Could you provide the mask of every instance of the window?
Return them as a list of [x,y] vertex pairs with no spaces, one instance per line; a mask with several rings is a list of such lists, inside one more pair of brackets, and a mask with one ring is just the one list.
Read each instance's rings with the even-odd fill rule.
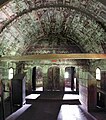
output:
[[67,72],[65,72],[65,74],[64,78],[69,78],[69,73]]
[[9,80],[13,78],[13,74],[14,74],[13,68],[9,68]]
[[101,72],[100,68],[97,68],[96,71],[96,78],[97,80],[101,80]]

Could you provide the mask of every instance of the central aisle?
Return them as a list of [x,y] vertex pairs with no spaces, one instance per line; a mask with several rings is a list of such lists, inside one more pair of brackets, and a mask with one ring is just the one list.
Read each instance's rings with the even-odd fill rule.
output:
[[[87,114],[86,114],[79,108],[80,102],[78,102],[79,98],[78,100],[78,95],[65,94],[64,96],[64,94],[56,93],[44,93],[40,95],[35,95],[35,98],[37,99],[32,99],[32,105],[27,109],[22,111],[22,107],[21,110],[22,114],[21,114],[17,113],[19,112],[19,109],[18,112],[16,110],[16,114],[11,115],[11,117],[8,117],[10,118],[5,120],[95,120],[92,117]],[[17,114],[19,114],[19,116],[17,118],[13,116],[17,116]],[[31,97],[33,96],[34,98],[34,95],[31,95]]]

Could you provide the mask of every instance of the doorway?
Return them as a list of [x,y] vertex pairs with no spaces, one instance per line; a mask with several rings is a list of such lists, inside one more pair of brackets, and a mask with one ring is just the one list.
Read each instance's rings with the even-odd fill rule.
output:
[[43,75],[42,68],[41,67],[37,67],[37,66],[33,68],[32,73],[32,90],[35,91],[43,91]]
[[75,67],[66,67],[65,69],[64,82],[64,87],[65,85],[64,90],[65,92],[70,91],[78,91],[78,81],[76,77],[75,78],[76,71]]
[[42,68],[40,67],[36,67],[36,91],[43,91],[43,75]]
[[106,109],[106,70],[101,70],[98,68],[96,69],[96,73],[97,87],[97,107],[103,109],[103,110]]

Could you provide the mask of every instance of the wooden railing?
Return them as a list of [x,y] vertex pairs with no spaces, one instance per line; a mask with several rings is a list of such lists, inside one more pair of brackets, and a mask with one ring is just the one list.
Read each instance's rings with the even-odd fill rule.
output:
[[106,95],[106,91],[102,90],[101,88],[97,88],[97,92],[99,92],[105,95]]

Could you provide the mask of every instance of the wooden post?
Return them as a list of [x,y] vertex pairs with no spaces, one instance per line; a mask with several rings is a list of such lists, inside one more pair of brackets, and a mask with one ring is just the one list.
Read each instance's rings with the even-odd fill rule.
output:
[[5,111],[4,102],[4,98],[3,85],[2,81],[0,79],[0,93],[1,101],[2,113],[2,119],[5,120]]

